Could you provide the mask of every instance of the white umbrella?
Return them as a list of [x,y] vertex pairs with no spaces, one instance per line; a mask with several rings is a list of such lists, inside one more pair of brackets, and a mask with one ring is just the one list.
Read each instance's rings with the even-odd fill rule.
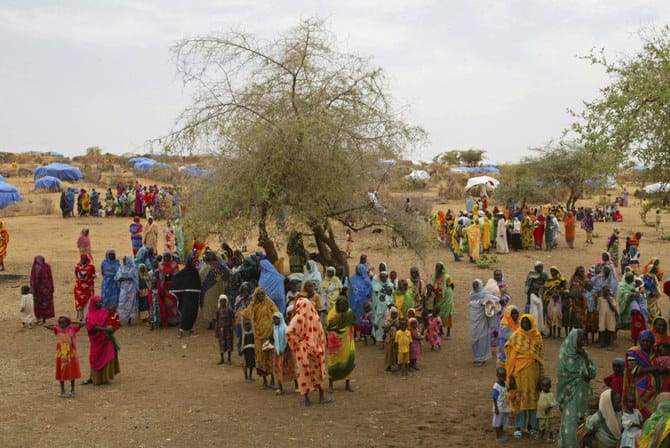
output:
[[498,180],[489,176],[479,176],[468,179],[465,188],[465,192],[480,192],[483,194],[487,194],[492,192],[496,189],[499,184]]

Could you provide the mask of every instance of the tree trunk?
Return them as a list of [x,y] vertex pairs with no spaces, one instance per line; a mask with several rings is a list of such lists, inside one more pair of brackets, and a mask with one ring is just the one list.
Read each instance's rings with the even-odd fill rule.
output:
[[274,242],[269,237],[266,226],[267,213],[268,211],[267,203],[263,202],[259,207],[259,215],[258,228],[259,232],[258,245],[263,248],[269,261],[274,265],[279,259]]
[[330,266],[335,267],[343,265],[348,276],[349,270],[346,253],[339,248],[336,241],[335,236],[328,221],[324,223],[322,224],[313,223],[310,227],[313,232],[315,240],[318,250],[317,261],[326,267]]

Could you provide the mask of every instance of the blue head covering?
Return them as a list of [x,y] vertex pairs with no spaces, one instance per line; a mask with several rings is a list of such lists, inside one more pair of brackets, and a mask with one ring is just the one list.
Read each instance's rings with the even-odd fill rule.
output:
[[286,331],[287,327],[282,312],[273,312],[273,318],[278,316],[279,320],[279,325],[273,323],[273,335],[275,351],[277,355],[281,355],[285,351],[287,346],[287,342]]
[[261,273],[258,285],[266,290],[266,295],[273,300],[282,314],[285,312],[286,302],[286,298],[284,286],[284,278],[267,259],[262,259],[260,262],[260,269]]
[[642,332],[641,332],[638,337],[638,341],[643,338],[647,338],[651,340],[652,344],[652,346],[655,342],[655,337],[652,331],[650,330],[646,330]]
[[350,278],[349,305],[356,315],[356,323],[360,325],[360,320],[363,313],[363,305],[370,300],[372,296],[372,284],[368,275],[366,266],[363,263],[356,266],[356,274]]

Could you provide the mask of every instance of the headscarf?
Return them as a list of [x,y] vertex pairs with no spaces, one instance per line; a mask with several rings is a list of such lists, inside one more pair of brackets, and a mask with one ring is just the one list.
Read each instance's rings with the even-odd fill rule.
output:
[[282,313],[278,311],[275,311],[272,316],[279,318],[279,324],[275,324],[273,321],[273,333],[274,345],[275,351],[277,355],[281,355],[285,351],[288,344],[286,334],[286,329],[287,327]]
[[356,323],[360,325],[360,320],[363,313],[363,305],[372,298],[372,285],[365,264],[358,264],[356,268],[356,273],[350,279],[349,303],[350,307],[354,312],[356,316]]
[[93,333],[94,327],[106,327],[109,314],[107,310],[103,306],[99,309],[95,308],[95,303],[102,301],[101,297],[96,295],[91,298],[88,311],[85,318],[90,342],[90,352],[89,359],[91,370],[98,371],[105,367],[115,357],[116,353],[113,342],[107,338],[107,334],[100,331]]
[[656,398],[656,406],[652,414],[643,425],[642,431],[638,440],[638,448],[659,448],[662,442],[666,440],[670,434],[670,392],[662,392]]
[[175,274],[173,278],[170,290],[173,292],[196,292],[200,293],[202,285],[198,270],[196,269],[195,262],[195,258],[191,255],[189,255],[186,261],[185,267]]
[[260,262],[260,273],[259,286],[265,289],[267,295],[277,306],[282,315],[285,311],[286,303],[286,296],[284,288],[284,283],[285,277],[277,271],[270,261],[266,259],[262,259]]
[[518,308],[514,305],[511,305],[506,308],[500,323],[500,327],[503,331],[506,339],[508,339],[513,333],[517,329],[518,325],[514,320],[512,316],[512,311],[515,310],[518,312]]
[[495,279],[491,278],[492,279],[489,279],[484,287],[484,289],[486,292],[499,298],[501,297],[501,292],[498,283]]
[[[530,358],[542,364],[544,363],[543,356],[543,345],[541,333],[537,329],[537,325],[535,319],[532,314],[524,314],[519,317],[519,323],[517,328],[505,345],[505,350],[513,350],[519,354]],[[531,325],[530,330],[524,330],[521,324],[524,318],[528,319]]]
[[645,338],[649,338],[651,340],[652,346],[655,344],[656,340],[655,334],[653,331],[649,330],[645,330],[640,333],[638,337],[638,341],[641,339]]
[[583,357],[579,352],[577,342],[581,329],[572,329],[560,347],[557,371],[557,400],[562,406],[571,400],[579,383],[584,382],[586,378],[590,377],[589,368],[594,366],[591,355],[587,352],[588,366]]
[[601,393],[599,403],[599,410],[609,431],[612,435],[614,439],[620,439],[621,435],[621,426],[620,417],[614,409],[611,396],[612,392],[610,388]]
[[313,282],[315,287],[315,291],[319,292],[322,281],[322,276],[318,269],[315,261],[310,259],[307,262],[308,269],[307,273],[305,273],[303,278],[303,282],[309,281]]
[[[146,283],[147,287],[147,288],[151,288],[152,280],[152,275],[150,271],[144,263],[140,263],[138,266],[138,276]],[[144,268],[144,272],[142,272],[142,268]]]
[[34,290],[38,288],[49,288],[53,293],[53,280],[50,265],[46,262],[44,256],[39,255],[34,258],[33,265],[31,271],[31,285]]

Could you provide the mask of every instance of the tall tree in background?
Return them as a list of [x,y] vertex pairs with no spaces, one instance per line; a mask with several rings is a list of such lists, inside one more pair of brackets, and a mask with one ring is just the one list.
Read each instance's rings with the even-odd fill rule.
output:
[[273,260],[278,257],[267,232],[267,221],[282,209],[289,208],[291,217],[307,226],[314,235],[322,263],[330,265],[346,264],[345,256],[338,246],[331,224],[332,218],[356,227],[345,216],[355,210],[374,212],[375,208],[365,196],[356,194],[373,188],[368,173],[379,159],[396,158],[406,149],[424,139],[424,131],[406,123],[401,113],[392,106],[384,73],[364,58],[335,50],[332,36],[321,20],[309,19],[271,41],[263,41],[243,32],[210,35],[182,40],[173,47],[172,52],[184,83],[195,91],[192,105],[185,109],[178,119],[175,131],[159,141],[160,146],[172,151],[207,151],[216,153],[219,161],[214,173],[190,194],[199,199],[191,203],[189,217],[191,224],[203,230],[222,229],[247,220],[253,209],[259,232],[259,243]]
[[650,30],[640,34],[644,44],[642,49],[633,56],[621,57],[613,61],[607,59],[603,51],[591,53],[589,57],[592,64],[601,66],[612,79],[610,84],[601,89],[599,98],[584,103],[584,109],[581,113],[572,112],[576,119],[571,129],[578,133],[586,147],[593,153],[610,152],[622,163],[630,155],[646,164],[654,166],[653,175],[659,181],[670,181],[670,27],[666,26],[658,30]]

